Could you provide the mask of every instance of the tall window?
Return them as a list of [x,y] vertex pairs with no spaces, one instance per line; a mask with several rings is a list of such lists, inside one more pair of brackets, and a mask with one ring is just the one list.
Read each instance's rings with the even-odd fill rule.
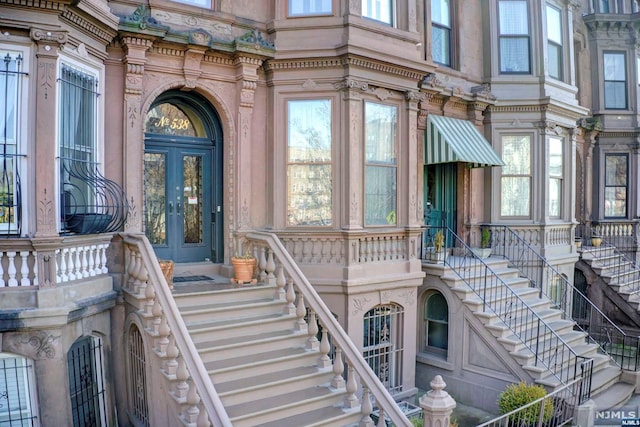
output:
[[22,52],[7,50],[0,48],[0,56],[2,60],[0,67],[0,94],[0,121],[0,234],[19,234],[21,230],[21,213],[22,205],[21,195],[20,160],[24,158],[20,153],[20,149],[22,133],[20,132],[22,124],[21,117],[22,107],[22,100],[27,98],[23,90],[23,79],[28,74],[23,71],[23,57]]
[[288,205],[288,225],[297,226],[328,226],[332,224],[332,169],[331,164],[332,158],[331,149],[332,145],[331,136],[331,100],[302,100],[288,101],[288,151],[287,155]]
[[330,14],[332,11],[332,0],[289,0],[288,14],[291,16],[300,16],[311,15]]
[[548,72],[551,77],[561,80],[563,77],[563,59],[562,32],[562,19],[560,10],[548,4],[546,7],[547,33],[548,65]]
[[627,93],[626,70],[626,61],[625,54],[621,52],[609,52],[604,54],[604,103],[606,109],[627,109]]
[[563,173],[563,154],[562,139],[558,138],[550,138],[549,141],[549,216],[555,218],[559,218],[561,214],[562,191]]
[[37,409],[34,404],[35,400],[35,388],[33,370],[33,365],[31,361],[23,357],[6,353],[0,353],[0,426],[5,427],[19,427],[36,425],[38,418]]
[[498,4],[499,8],[499,39],[500,73],[530,73],[531,69],[530,60],[530,41],[528,11],[528,4],[526,0],[500,0]]
[[402,391],[403,328],[404,318],[404,311],[401,306],[394,304],[378,305],[366,313],[364,317],[364,329],[363,352],[364,358],[386,388],[393,394]]
[[132,325],[129,331],[128,349],[129,357],[129,401],[130,413],[137,421],[135,425],[147,427],[150,425],[146,383],[146,360],[144,344],[140,331],[135,325]]
[[627,215],[627,199],[628,177],[628,154],[605,154],[605,192],[604,196],[605,204],[605,217],[614,218],[625,218]]
[[448,352],[448,305],[443,295],[439,292],[435,292],[427,297],[424,309],[425,332],[424,341],[424,347],[426,352],[446,357]]
[[61,207],[63,221],[69,220],[72,215],[95,212],[95,192],[91,184],[97,167],[96,156],[97,122],[97,80],[96,76],[64,64],[61,69],[60,86],[60,98],[59,149],[61,172],[61,191],[63,203]]
[[395,0],[362,0],[362,16],[382,22],[390,25],[394,25],[394,14]]
[[599,12],[602,13],[610,13],[610,0],[599,0]]
[[92,337],[83,337],[74,343],[68,354],[68,365],[71,405],[74,427],[84,427],[107,426],[106,414],[104,381],[103,376],[102,339]]
[[434,62],[451,67],[451,54],[452,38],[451,21],[450,0],[431,0],[431,7],[432,35],[432,58]]
[[527,135],[502,136],[502,158],[505,164],[502,168],[501,185],[501,217],[530,217],[531,185],[531,138]]
[[396,197],[397,169],[396,144],[397,114],[397,107],[369,102],[365,102],[365,156],[366,160],[365,171],[365,225],[396,225]]

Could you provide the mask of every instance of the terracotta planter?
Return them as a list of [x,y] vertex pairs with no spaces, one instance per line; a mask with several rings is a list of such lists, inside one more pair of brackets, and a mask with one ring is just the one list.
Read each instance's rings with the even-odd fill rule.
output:
[[171,291],[173,290],[173,284],[174,266],[174,262],[170,260],[159,260],[159,263],[164,276]]
[[230,280],[234,283],[242,284],[245,283],[255,283],[258,281],[254,278],[257,265],[257,260],[254,258],[240,258],[232,257],[231,261],[234,271],[234,277]]
[[601,246],[602,241],[601,237],[592,237],[591,240],[592,246],[597,247]]

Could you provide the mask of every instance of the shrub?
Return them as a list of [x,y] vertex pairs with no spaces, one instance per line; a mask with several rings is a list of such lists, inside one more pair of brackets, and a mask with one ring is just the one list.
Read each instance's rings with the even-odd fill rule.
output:
[[[498,401],[498,407],[501,414],[505,414],[515,410],[529,403],[546,396],[547,392],[542,386],[521,382],[517,384],[510,384],[500,395]],[[518,423],[518,425],[535,425],[539,419],[540,404],[537,404],[511,415],[510,420]],[[543,423],[549,421],[553,415],[553,401],[549,398],[545,400],[543,419]]]

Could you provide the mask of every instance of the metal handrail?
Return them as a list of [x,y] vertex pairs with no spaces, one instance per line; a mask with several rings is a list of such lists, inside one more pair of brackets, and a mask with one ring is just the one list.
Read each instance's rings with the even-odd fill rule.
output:
[[[611,320],[586,296],[571,283],[566,276],[562,274],[512,229],[503,225],[487,225],[491,230],[493,253],[509,260],[515,268],[519,270],[522,275],[530,280],[540,292],[554,302],[563,314],[563,318],[575,321],[575,327],[586,334],[591,342],[597,344],[602,352],[608,355],[619,367],[637,372],[640,365],[640,341],[639,337],[628,335]],[[570,294],[572,298],[571,304],[567,303]]]
[[[445,247],[453,250],[456,255],[447,257],[444,262],[481,299],[483,311],[489,311],[495,314],[501,321],[530,352],[535,358],[536,367],[541,365],[563,384],[584,375],[588,377],[589,388],[580,397],[581,402],[589,398],[593,360],[577,354],[536,312],[531,306],[482,259],[476,255],[473,251],[457,234],[447,227],[431,227],[429,232],[440,229],[445,235]],[[481,280],[479,286],[472,278]]]

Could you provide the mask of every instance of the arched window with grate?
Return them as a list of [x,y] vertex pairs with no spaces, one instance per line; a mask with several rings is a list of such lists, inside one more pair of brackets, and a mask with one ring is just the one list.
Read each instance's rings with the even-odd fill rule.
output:
[[86,336],[77,340],[70,349],[67,356],[71,405],[74,427],[107,426],[105,393],[103,369],[102,339],[98,337]]

